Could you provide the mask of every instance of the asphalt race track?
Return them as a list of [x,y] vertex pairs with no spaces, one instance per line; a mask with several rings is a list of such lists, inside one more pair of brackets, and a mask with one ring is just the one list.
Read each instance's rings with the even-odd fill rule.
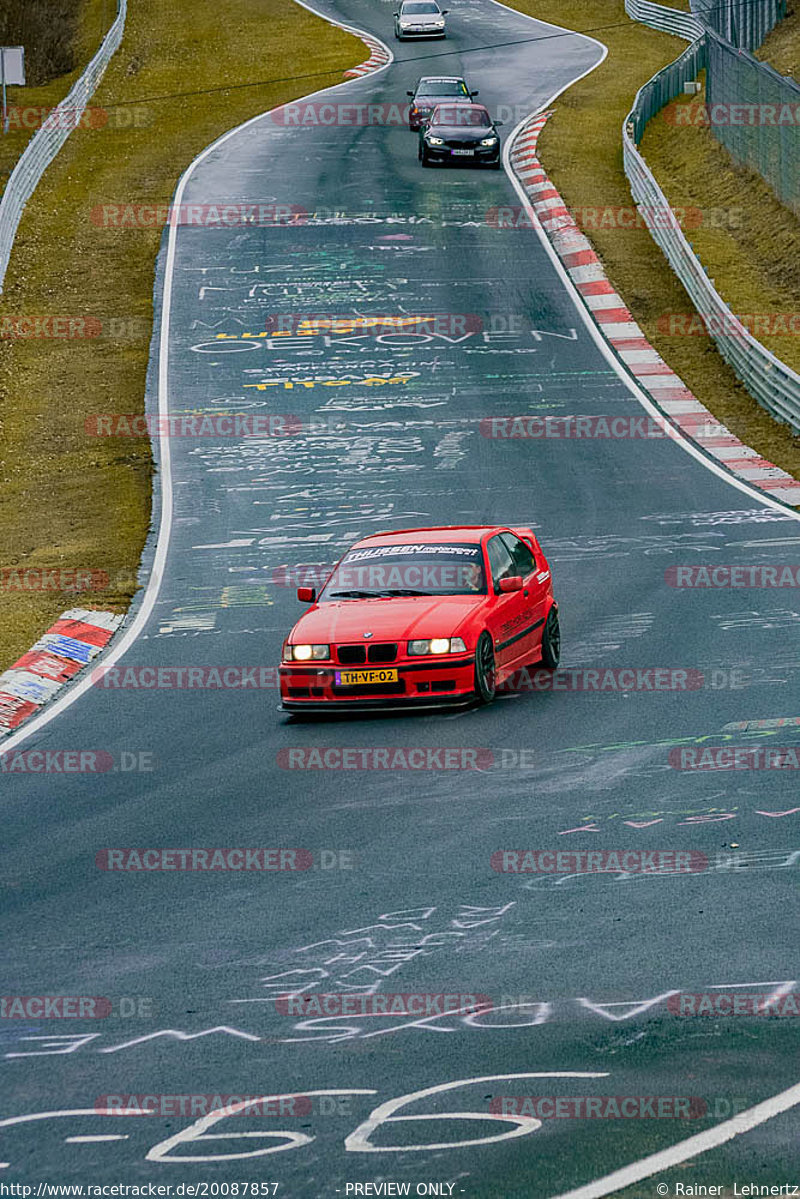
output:
[[[148,410],[285,416],[293,436],[169,437],[158,448],[171,526],[163,578],[143,630],[115,665],[118,685],[94,686],[19,744],[26,750],[103,750],[114,756],[114,772],[79,775],[8,774],[3,781],[6,994],[109,997],[106,1019],[3,1020],[2,1181],[99,1183],[278,1182],[277,1195],[328,1199],[359,1183],[448,1184],[433,1193],[554,1199],[659,1151],[674,1150],[637,1193],[653,1196],[659,1183],[797,1182],[797,1104],[681,1156],[680,1143],[798,1085],[796,1020],[778,1015],[682,1016],[667,997],[680,992],[792,995],[797,968],[798,775],[783,770],[675,770],[676,748],[797,746],[800,724],[733,732],[727,724],[798,716],[800,610],[791,590],[674,588],[665,571],[684,565],[778,566],[800,562],[798,517],[710,469],[671,439],[508,439],[486,436],[492,416],[646,416],[625,380],[599,349],[535,231],[497,228],[491,209],[520,202],[505,172],[421,168],[409,130],[387,125],[299,125],[261,118],[218,142],[188,176],[183,202],[291,205],[297,223],[177,229],[173,260],[166,232],[155,287],[165,337],[154,337]],[[268,687],[154,689],[131,682],[151,667],[277,667],[283,637],[301,610],[293,590],[373,529],[492,522],[534,526],[554,569],[569,687],[503,693],[489,709],[302,723],[280,714],[274,680]],[[401,106],[419,74],[463,72],[492,110],[534,111],[600,60],[602,47],[482,0],[458,0],[444,43],[394,43],[390,3],[343,0],[324,11],[387,40],[396,62],[313,101]],[[99,870],[95,854],[109,847],[285,847],[311,851],[311,869],[274,871]],[[691,873],[507,873],[491,868],[496,851],[697,851],[706,867]],[[694,1118],[497,1120],[504,1096],[692,1097]],[[189,1140],[190,1114],[106,1116],[105,1095],[313,1095],[295,1108],[223,1119]],[[489,996],[473,1013],[297,1016],[274,1002],[283,992]],[[465,332],[262,336],[280,316],[407,314],[465,316]],[[364,749],[481,750],[478,769],[289,769],[315,747]],[[595,690],[586,670],[685,670],[691,688]]]

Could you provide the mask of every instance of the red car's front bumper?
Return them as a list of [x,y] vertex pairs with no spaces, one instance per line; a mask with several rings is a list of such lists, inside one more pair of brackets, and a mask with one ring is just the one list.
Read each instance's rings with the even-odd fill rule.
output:
[[460,655],[428,661],[393,662],[384,670],[397,672],[397,681],[354,686],[336,685],[336,673],[358,669],[334,664],[316,665],[282,664],[280,668],[280,690],[283,710],[290,712],[429,707],[465,703],[474,699],[474,655]]

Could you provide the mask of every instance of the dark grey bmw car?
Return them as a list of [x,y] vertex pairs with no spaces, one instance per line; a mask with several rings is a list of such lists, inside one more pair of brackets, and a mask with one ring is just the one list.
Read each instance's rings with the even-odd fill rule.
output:
[[449,102],[436,106],[429,119],[421,126],[418,156],[424,167],[436,163],[464,163],[468,165],[487,165],[497,170],[500,166],[500,140],[497,130],[502,121],[493,122],[485,106],[469,102]]

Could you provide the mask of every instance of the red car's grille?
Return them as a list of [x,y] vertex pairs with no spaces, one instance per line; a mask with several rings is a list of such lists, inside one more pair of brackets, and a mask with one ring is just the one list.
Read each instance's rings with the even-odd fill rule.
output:
[[368,646],[367,651],[367,659],[369,663],[386,663],[395,661],[397,656],[397,644],[391,643],[377,644]]
[[346,645],[337,647],[337,657],[340,664],[351,665],[363,664],[368,662],[373,664],[386,663],[395,661],[397,656],[397,643],[378,643],[367,646],[361,645]]

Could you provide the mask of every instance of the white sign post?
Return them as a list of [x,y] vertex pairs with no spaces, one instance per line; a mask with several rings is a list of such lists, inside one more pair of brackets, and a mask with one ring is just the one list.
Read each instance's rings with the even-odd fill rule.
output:
[[15,47],[0,47],[0,81],[2,85],[2,106],[3,134],[8,132],[8,124],[6,90],[7,85],[25,85],[24,58],[24,48],[20,46]]

